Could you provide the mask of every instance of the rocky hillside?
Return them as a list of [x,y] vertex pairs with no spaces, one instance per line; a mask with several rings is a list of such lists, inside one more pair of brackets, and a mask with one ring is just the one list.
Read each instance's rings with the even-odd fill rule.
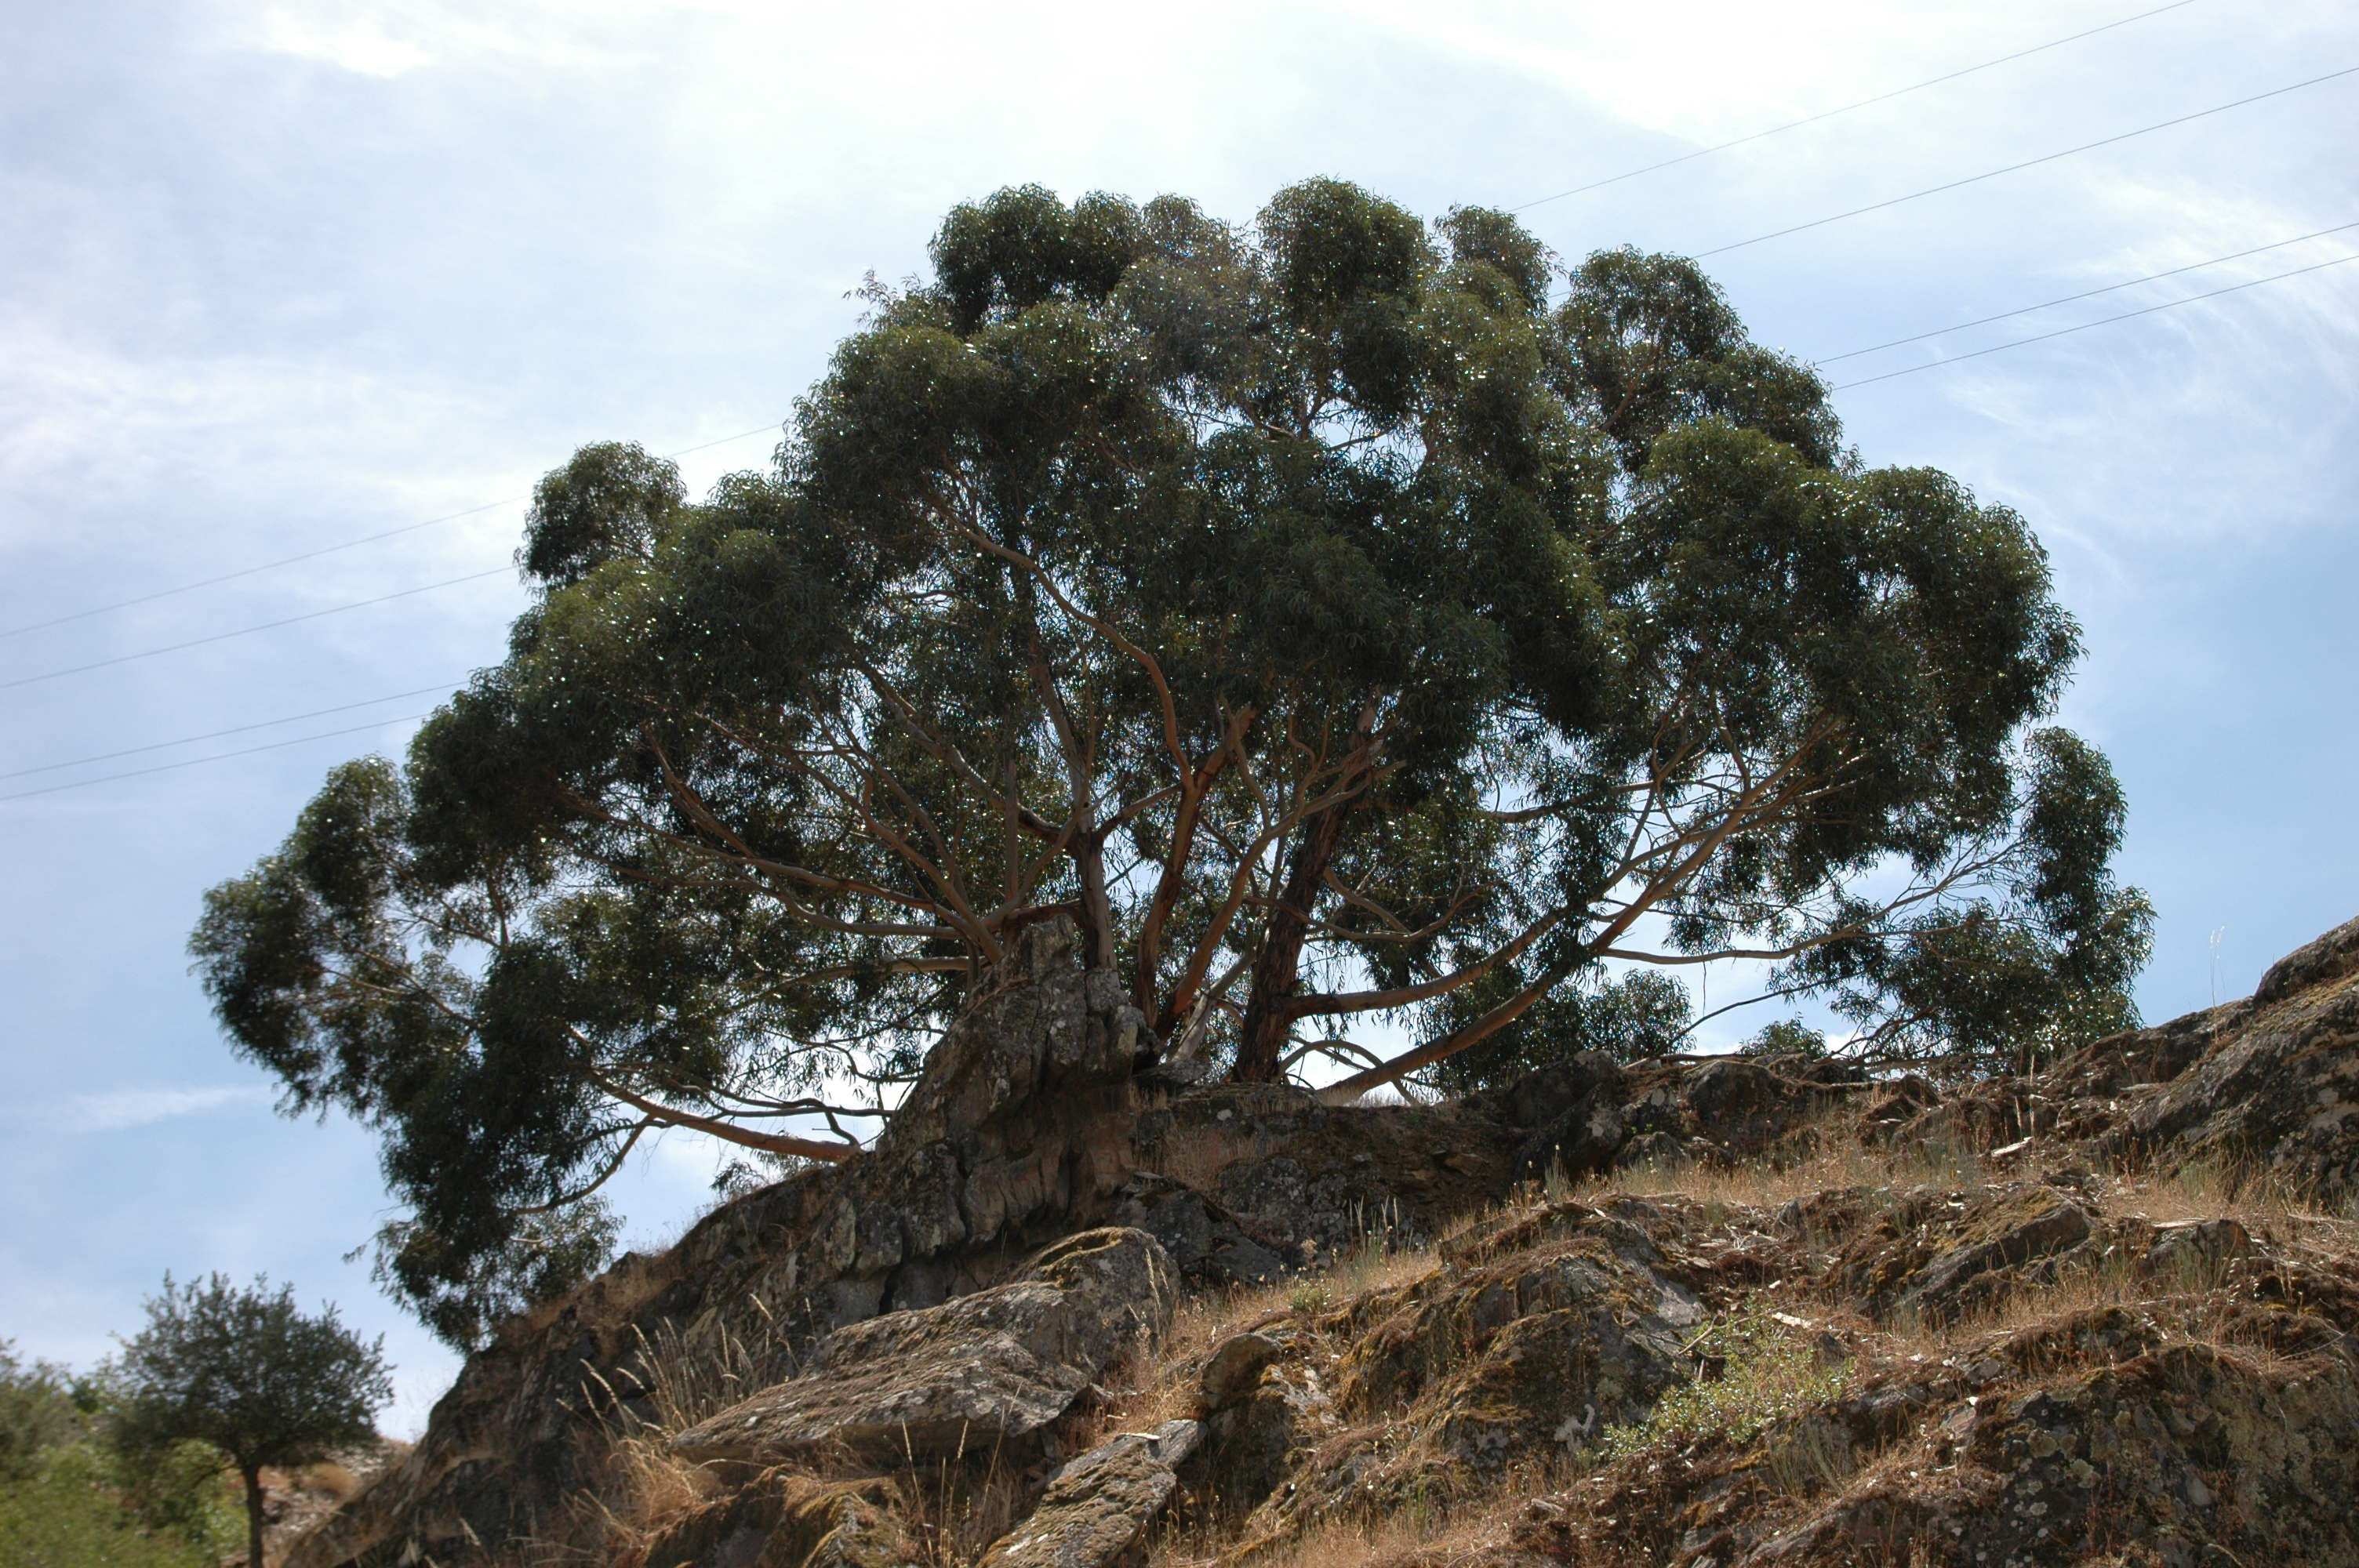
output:
[[473,1358],[413,1454],[295,1547],[296,1568],[593,1563],[625,1568],[881,1568],[886,1564],[1660,1564],[2359,1563],[2359,920],[2279,962],[2251,999],[2101,1043],[2043,1075],[1944,1096],[1927,1082],[1796,1060],[1575,1061],[1450,1106],[1329,1107],[1286,1088],[1203,1085],[1164,1065],[1110,975],[1084,973],[1053,928],[939,1046],[908,1109],[861,1162],[805,1174],[718,1210],[662,1257],[633,1257]]

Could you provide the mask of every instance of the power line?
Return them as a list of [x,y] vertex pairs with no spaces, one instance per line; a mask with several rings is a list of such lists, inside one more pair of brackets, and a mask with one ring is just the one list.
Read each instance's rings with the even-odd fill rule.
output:
[[[1884,373],[1831,386],[1830,392],[1845,390],[2054,339],[2337,266],[2359,259],[2359,253],[2318,263],[2262,278],[2251,279],[2170,301]],[[0,779],[15,778],[187,744],[326,715],[448,688],[451,682],[433,686],[201,734],[70,761],[0,773]],[[421,719],[424,715],[412,715],[179,762],[0,795],[0,801],[16,800],[252,754],[315,741],[340,737]],[[257,625],[63,671],[0,683],[0,688],[38,681],[201,644],[250,633],[300,622],[495,575],[506,568],[413,589]],[[2136,279],[2049,303],[2060,304],[2178,274],[2359,226],[2355,223],[2341,225],[2289,240]],[[2027,312],[2017,310],[1964,324],[1969,327]],[[1877,347],[1895,346],[1939,334],[1926,333]],[[1861,350],[1833,358],[1848,358],[1874,351]]]
[[0,802],[17,800],[254,754],[263,752],[381,729],[389,725],[411,722],[423,719],[426,715],[411,715],[398,718],[171,762],[92,778],[0,795]]
[[1832,386],[1829,391],[1839,391],[1909,374],[2078,332],[2321,270],[2359,260],[2359,254],[2328,260],[2267,277],[2254,279],[2135,310],[1978,350]]
[[238,734],[373,706],[399,699],[450,690],[457,682],[443,682],[429,687],[330,707],[264,721],[258,721],[167,741],[151,743],[67,761],[0,773],[0,781],[86,765]]
[[[0,639],[47,629],[212,586],[462,519],[529,499],[527,495],[515,495],[461,511],[356,537],[231,571],[47,620],[0,630]],[[660,455],[669,460],[778,428],[774,423]]]
[[[1519,211],[1665,168],[1902,96],[2195,4],[2198,0],[2171,0],[2171,3],[1758,132],[1616,175],[1509,209]],[[0,639],[14,637],[171,597],[470,517],[528,499],[517,494],[472,508],[377,532],[42,621],[0,629]],[[765,425],[662,455],[672,460],[775,429],[777,425]]]
[[503,566],[478,572],[279,619],[82,665],[0,682],[0,690],[14,688],[184,650],[259,632],[289,625],[508,573],[513,568]]
[[2026,307],[1819,359],[1816,363],[1823,365],[2023,315],[2262,254],[2359,227],[2359,222],[2351,222],[2316,231],[2299,236],[2165,270]]
[[2051,153],[1748,238],[1692,253],[1693,259],[1703,259],[1919,200],[2103,147],[2247,105],[2359,72],[2357,64],[2290,84]]
[[2175,0],[2170,4],[2022,49],[1859,101],[1612,176],[1508,209],[1512,212],[1518,212],[1667,168],[1891,100],[2183,7],[2197,0]]

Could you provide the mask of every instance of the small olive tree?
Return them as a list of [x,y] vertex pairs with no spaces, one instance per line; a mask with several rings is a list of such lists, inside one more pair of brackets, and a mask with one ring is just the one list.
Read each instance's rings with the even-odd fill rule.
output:
[[202,1283],[178,1284],[167,1274],[161,1295],[147,1301],[148,1324],[125,1344],[119,1368],[121,1400],[114,1424],[114,1440],[128,1452],[153,1452],[195,1438],[226,1454],[245,1484],[249,1568],[261,1568],[263,1513],[260,1469],[307,1463],[337,1447],[374,1438],[374,1413],[392,1397],[381,1341],[364,1342],[342,1324],[332,1303],[314,1317],[299,1310],[291,1285],[271,1291],[264,1276],[244,1289],[217,1272]]

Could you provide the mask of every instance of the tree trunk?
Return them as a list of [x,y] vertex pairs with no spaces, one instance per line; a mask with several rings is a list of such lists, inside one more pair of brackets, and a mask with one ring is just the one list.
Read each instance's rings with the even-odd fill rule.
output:
[[1249,996],[1232,1079],[1240,1082],[1275,1081],[1295,1015],[1290,1007],[1299,986],[1299,966],[1313,904],[1338,849],[1348,802],[1338,802],[1313,815],[1302,827],[1280,897],[1268,916],[1252,975]]
[[240,1470],[245,1487],[248,1530],[247,1568],[264,1568],[264,1496],[257,1465],[241,1464]]
[[1075,845],[1072,851],[1080,885],[1080,925],[1086,968],[1113,968],[1116,958],[1113,913],[1104,866],[1103,830],[1094,829]]

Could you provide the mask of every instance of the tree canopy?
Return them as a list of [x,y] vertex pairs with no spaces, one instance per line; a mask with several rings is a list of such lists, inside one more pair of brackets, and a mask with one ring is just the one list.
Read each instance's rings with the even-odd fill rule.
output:
[[[1614,975],[1738,957],[1775,966],[1775,990],[1835,998],[1872,1050],[1979,1067],[2121,1022],[2150,917],[2109,875],[2123,804],[2102,756],[2048,720],[2079,648],[2030,528],[1935,470],[1870,468],[1847,447],[1815,373],[1751,341],[1722,294],[1685,259],[1606,250],[1567,270],[1506,213],[1463,207],[1431,223],[1346,182],[1288,187],[1247,226],[1217,222],[1190,202],[1013,189],[952,211],[933,241],[931,279],[866,290],[870,312],[797,410],[768,470],[732,475],[691,503],[672,466],[627,443],[585,447],[538,488],[518,562],[535,593],[506,653],[431,718],[401,763],[371,758],[336,769],[282,849],[210,895],[192,951],[233,1041],[286,1083],[290,1108],[346,1107],[384,1130],[387,1176],[416,1212],[390,1239],[396,1285],[462,1338],[532,1284],[502,1260],[572,1265],[597,1249],[593,1190],[648,1128],[691,1127],[773,1152],[842,1158],[1027,923],[1072,917],[1091,962],[1119,970],[1165,1053],[1265,1080],[1321,1054],[1355,1068],[1337,1098],[1409,1075],[1461,1084],[1595,1037],[1615,1017],[1676,1040],[1661,986]],[[1403,1023],[1417,1048],[1380,1060],[1357,1021]]]
[[250,1564],[262,1564],[263,1496],[259,1476],[262,1466],[305,1464],[339,1446],[375,1440],[374,1414],[392,1395],[380,1342],[364,1343],[342,1325],[332,1305],[315,1314],[302,1314],[288,1285],[271,1292],[263,1279],[243,1289],[216,1272],[202,1283],[176,1284],[168,1274],[160,1294],[147,1302],[148,1324],[125,1344],[114,1371],[119,1400],[112,1418],[113,1438],[125,1449],[159,1452],[194,1439],[225,1454],[245,1483]]

